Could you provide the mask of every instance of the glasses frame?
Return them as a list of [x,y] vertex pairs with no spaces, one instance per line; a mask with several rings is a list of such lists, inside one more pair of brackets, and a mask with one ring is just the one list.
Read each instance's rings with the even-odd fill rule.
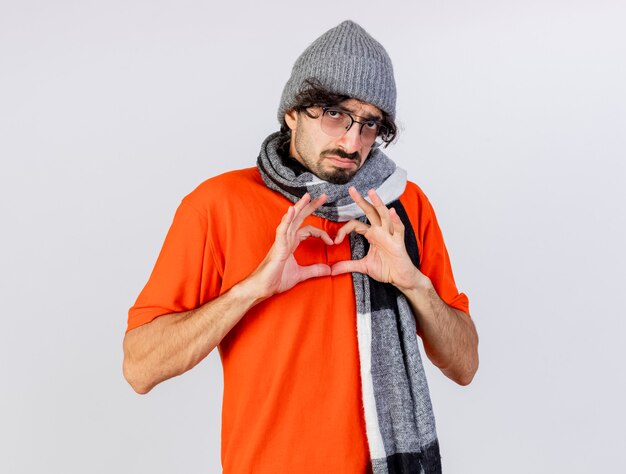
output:
[[[330,136],[337,137],[341,137],[351,129],[355,122],[360,125],[359,130],[359,139],[361,144],[363,145],[362,136],[362,132],[364,125],[371,123],[377,124],[377,131],[374,139],[369,146],[375,148],[381,145],[376,139],[388,133],[388,128],[380,121],[371,119],[364,121],[357,120],[353,117],[364,119],[363,117],[356,115],[340,107],[334,106],[319,106],[322,110],[322,114],[320,117],[320,127],[324,133]],[[347,115],[351,121],[342,134],[338,135],[332,135],[325,131],[322,125],[325,115],[330,111],[335,111]]]

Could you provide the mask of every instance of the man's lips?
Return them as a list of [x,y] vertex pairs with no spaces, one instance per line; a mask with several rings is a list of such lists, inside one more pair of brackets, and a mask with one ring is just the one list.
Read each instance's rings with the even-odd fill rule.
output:
[[326,157],[334,166],[341,168],[357,168],[357,163],[354,159],[344,158],[334,155],[330,155]]

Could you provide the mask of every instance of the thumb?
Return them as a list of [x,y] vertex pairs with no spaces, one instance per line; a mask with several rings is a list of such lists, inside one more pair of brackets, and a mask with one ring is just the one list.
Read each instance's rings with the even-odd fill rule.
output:
[[325,264],[320,263],[307,266],[300,267],[300,276],[299,281],[303,281],[308,279],[313,278],[330,275],[331,273],[331,267]]

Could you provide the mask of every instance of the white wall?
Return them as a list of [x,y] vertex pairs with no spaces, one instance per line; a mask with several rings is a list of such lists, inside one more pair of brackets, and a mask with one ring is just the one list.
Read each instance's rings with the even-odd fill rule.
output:
[[178,202],[201,181],[228,169],[253,166],[261,140],[276,128],[275,110],[294,58],[319,34],[347,18],[356,20],[385,45],[394,62],[399,92],[398,113],[404,134],[389,153],[424,188],[433,203],[446,237],[459,287],[468,294],[480,337],[481,369],[470,387],[457,387],[430,365],[428,369],[446,473],[624,473],[624,321],[623,296],[626,230],[624,203],[626,120],[626,8],[623,1],[398,1],[236,2],[218,5],[207,1],[0,1],[0,294],[1,300],[0,471],[8,473],[219,473],[221,370],[216,353],[188,373],[140,398],[126,385],[121,374],[121,346],[127,310],[146,281]]

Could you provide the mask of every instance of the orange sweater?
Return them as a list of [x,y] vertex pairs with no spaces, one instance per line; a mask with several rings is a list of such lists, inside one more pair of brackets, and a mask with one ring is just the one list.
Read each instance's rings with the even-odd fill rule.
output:
[[[351,276],[347,274],[308,280],[253,307],[219,344],[224,374],[222,429],[222,464],[224,473],[361,473],[366,471],[369,460],[361,398],[354,295]],[[273,242],[276,227],[290,203],[282,196],[266,187],[255,167],[224,174],[208,180],[182,200],[149,280],[129,313],[128,331],[148,322],[161,315],[193,309],[225,292],[252,272],[265,256]],[[429,277],[441,298],[455,308],[468,312],[468,300],[456,287],[445,245],[432,208],[423,192],[410,181],[401,199],[415,230],[420,253],[421,271]],[[349,238],[339,245],[327,246],[318,239],[311,238],[301,243],[295,253],[296,260],[303,265],[321,262],[330,264],[350,258]],[[304,222],[326,230],[332,238],[343,224],[310,215]]]

